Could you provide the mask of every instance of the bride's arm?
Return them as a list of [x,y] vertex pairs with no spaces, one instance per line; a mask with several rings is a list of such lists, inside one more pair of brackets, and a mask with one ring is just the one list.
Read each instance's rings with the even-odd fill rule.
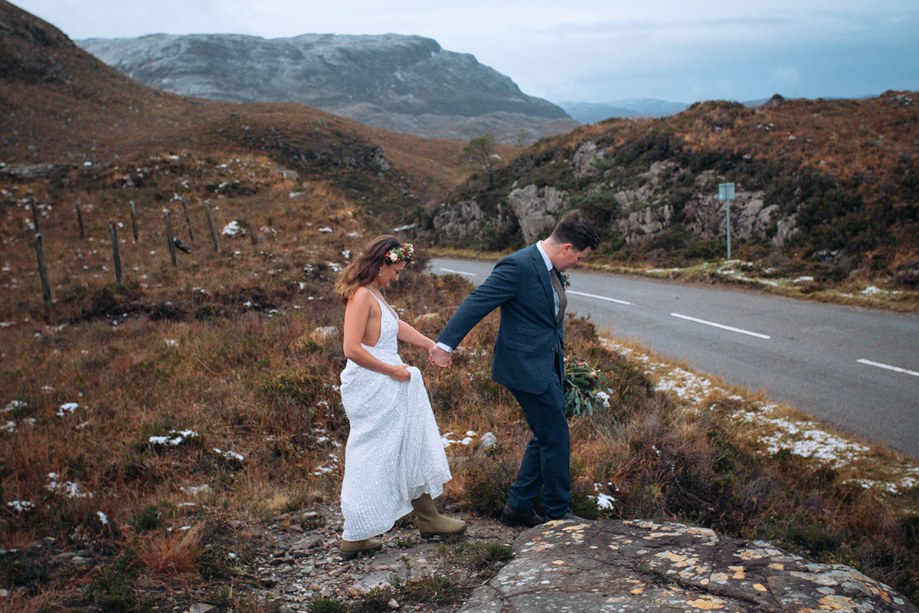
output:
[[375,357],[363,347],[362,343],[371,314],[371,306],[376,302],[368,291],[358,290],[348,302],[345,311],[343,337],[344,337],[343,348],[345,357],[363,367],[389,376],[399,381],[405,381],[411,377],[404,365],[396,364],[391,366]]
[[409,343],[430,351],[435,345],[435,341],[426,336],[415,329],[410,325],[400,319],[397,336],[398,340]]

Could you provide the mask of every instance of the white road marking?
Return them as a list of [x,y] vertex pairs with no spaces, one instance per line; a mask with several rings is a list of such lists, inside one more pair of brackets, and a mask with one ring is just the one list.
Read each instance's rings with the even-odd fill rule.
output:
[[864,364],[874,366],[880,368],[889,370],[900,373],[907,374],[913,376],[919,377],[919,372],[913,371],[898,367],[872,361],[864,359],[859,359],[858,362]]
[[602,300],[616,303],[626,305],[631,305],[632,303],[626,301],[614,299],[602,296],[570,290],[566,290],[566,294],[572,294]]
[[463,275],[467,276],[476,277],[479,275],[469,272],[461,271],[445,268],[440,268],[441,271],[448,273]]
[[671,313],[672,316],[683,319],[715,327],[722,329],[739,333],[763,339],[770,339],[770,336],[757,333],[716,323],[683,315],[676,313]]

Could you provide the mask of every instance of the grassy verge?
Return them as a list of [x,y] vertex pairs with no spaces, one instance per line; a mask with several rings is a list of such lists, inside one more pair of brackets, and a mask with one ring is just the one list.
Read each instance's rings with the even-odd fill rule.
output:
[[788,297],[864,307],[887,309],[899,312],[919,312],[919,291],[909,288],[892,284],[889,279],[865,274],[839,280],[823,277],[818,273],[805,271],[798,274],[788,274],[792,271],[737,260],[708,262],[685,268],[643,269],[638,273],[656,278],[678,279],[688,281],[739,285]]
[[[619,274],[648,276],[652,278],[737,286],[792,298],[903,312],[919,312],[919,290],[896,282],[891,278],[865,272],[841,279],[823,274],[812,266],[788,264],[781,266],[771,266],[766,263],[734,260],[704,262],[684,267],[657,268],[647,265],[633,265],[593,258],[583,264],[583,268]],[[448,249],[439,248],[433,251],[435,257],[495,260],[505,254],[461,249]]]

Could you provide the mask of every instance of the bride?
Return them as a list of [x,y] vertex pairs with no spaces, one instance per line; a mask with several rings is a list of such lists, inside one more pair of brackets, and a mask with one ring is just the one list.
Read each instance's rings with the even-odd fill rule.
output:
[[433,501],[442,491],[451,474],[420,369],[404,363],[397,352],[399,340],[431,351],[436,343],[401,320],[382,295],[381,290],[398,280],[413,254],[413,246],[386,234],[372,240],[355,260],[344,269],[335,287],[335,292],[345,305],[343,349],[348,362],[341,376],[342,402],[350,424],[341,497],[344,525],[340,551],[345,560],[381,549],[382,543],[373,537],[388,531],[398,518],[414,509],[417,526],[423,537],[463,534],[466,523],[439,515]]

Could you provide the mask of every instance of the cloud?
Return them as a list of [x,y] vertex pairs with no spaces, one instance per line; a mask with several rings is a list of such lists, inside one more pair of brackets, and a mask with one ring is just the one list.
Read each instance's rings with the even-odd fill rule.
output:
[[777,66],[771,70],[767,83],[777,91],[793,92],[799,89],[802,84],[802,76],[800,70],[792,66]]

